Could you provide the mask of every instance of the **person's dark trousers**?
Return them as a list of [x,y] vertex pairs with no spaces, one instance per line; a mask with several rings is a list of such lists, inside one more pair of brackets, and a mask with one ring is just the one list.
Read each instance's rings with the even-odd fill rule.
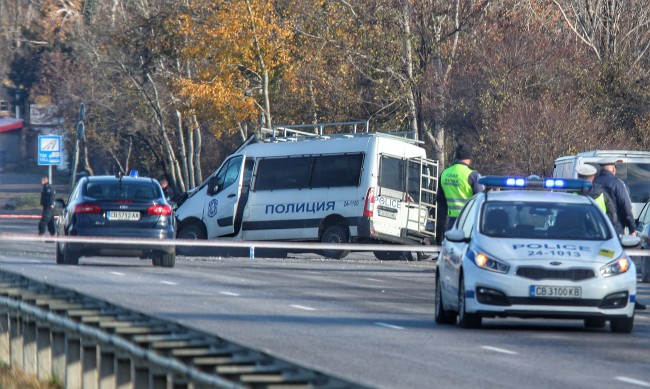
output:
[[38,228],[39,234],[42,235],[45,233],[46,226],[51,235],[55,234],[54,211],[54,209],[50,208],[45,208],[42,212],[42,216],[39,223]]

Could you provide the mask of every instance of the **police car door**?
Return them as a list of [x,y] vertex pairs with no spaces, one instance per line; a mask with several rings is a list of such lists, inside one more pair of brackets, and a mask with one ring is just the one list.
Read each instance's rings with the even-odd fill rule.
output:
[[208,238],[212,238],[231,234],[235,231],[234,220],[237,209],[238,201],[241,194],[245,156],[240,155],[232,158],[222,165],[222,167],[216,175],[211,178],[208,184],[206,200],[204,204],[204,222],[206,226]]

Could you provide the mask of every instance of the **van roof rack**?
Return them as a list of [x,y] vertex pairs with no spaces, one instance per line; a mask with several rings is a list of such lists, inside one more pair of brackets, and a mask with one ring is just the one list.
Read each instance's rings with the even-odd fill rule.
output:
[[357,136],[378,136],[398,139],[409,143],[418,144],[423,144],[424,142],[407,137],[413,134],[413,131],[382,132],[369,132],[369,119],[362,121],[334,122],[309,124],[289,125],[278,125],[274,126],[270,129],[266,128],[261,129],[262,134],[270,136],[262,140],[266,142],[276,142],[295,141],[313,139],[350,138]]

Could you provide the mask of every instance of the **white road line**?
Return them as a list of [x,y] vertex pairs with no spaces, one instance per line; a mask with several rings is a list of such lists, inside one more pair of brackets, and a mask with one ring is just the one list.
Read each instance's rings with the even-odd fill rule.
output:
[[379,322],[374,323],[379,326],[381,326],[393,329],[397,329],[400,330],[405,328],[403,327],[402,327],[385,323]]
[[177,283],[169,281],[160,281],[160,283],[168,285],[178,285]]
[[110,274],[121,276],[123,276],[126,274],[124,273],[113,271],[111,271]]
[[41,263],[41,261],[39,260],[28,260],[28,262],[33,263]]
[[316,310],[315,308],[299,305],[289,305],[292,307],[298,309],[310,311],[314,311]]
[[616,380],[631,384],[636,385],[643,387],[647,387],[650,388],[650,382],[643,381],[627,377],[622,376],[619,376],[615,377]]
[[365,278],[366,280],[378,282],[386,282],[384,281],[379,279],[369,278]]
[[240,296],[240,294],[232,292],[225,291],[221,291],[217,293],[228,296]]
[[495,347],[489,346],[481,346],[483,349],[497,352],[510,355],[515,355],[519,353],[513,351]]

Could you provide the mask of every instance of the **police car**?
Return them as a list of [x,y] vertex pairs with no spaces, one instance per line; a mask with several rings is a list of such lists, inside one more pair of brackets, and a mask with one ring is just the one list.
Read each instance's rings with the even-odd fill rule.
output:
[[508,177],[486,176],[478,181],[487,187],[486,192],[477,194],[467,202],[452,229],[446,232],[436,270],[435,307],[435,321],[441,324],[459,323],[464,328],[480,327],[483,318],[507,317],[581,319],[587,328],[603,328],[609,320],[612,332],[630,333],[633,327],[636,292],[636,270],[633,262],[623,249],[635,247],[640,240],[632,236],[618,237],[610,221],[589,196],[578,194],[586,192],[592,185],[587,180],[529,177]]

